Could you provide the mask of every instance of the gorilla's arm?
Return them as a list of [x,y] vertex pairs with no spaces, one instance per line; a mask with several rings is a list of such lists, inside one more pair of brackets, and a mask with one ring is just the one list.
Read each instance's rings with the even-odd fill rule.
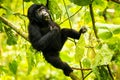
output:
[[70,29],[65,28],[61,30],[62,36],[67,38],[68,37],[76,39],[79,39],[80,35],[79,32],[75,31],[76,30]]
[[53,40],[57,35],[57,33],[56,35],[57,31],[58,30],[54,29],[50,31],[46,34],[42,36],[42,34],[40,32],[38,27],[36,26],[34,26],[30,25],[29,28],[29,37],[31,44],[32,42],[33,47],[39,51],[40,50],[44,50],[49,44],[49,42],[50,44],[52,40],[53,42]]
[[82,33],[84,33],[88,30],[84,27],[82,27],[79,32],[75,30],[71,29],[63,28],[61,31],[63,37],[68,37],[76,39],[79,39]]

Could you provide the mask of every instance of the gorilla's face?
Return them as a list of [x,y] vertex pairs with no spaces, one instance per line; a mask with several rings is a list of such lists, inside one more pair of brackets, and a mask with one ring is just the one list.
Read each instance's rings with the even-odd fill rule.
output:
[[28,17],[31,23],[36,23],[34,22],[40,23],[38,22],[43,22],[46,21],[44,22],[49,21],[51,20],[50,14],[47,8],[48,7],[43,6],[45,5],[39,4],[41,5],[35,4],[33,4],[33,5],[29,7],[28,12]]
[[35,14],[38,19],[41,20],[49,21],[50,19],[49,11],[45,8],[47,7],[42,6],[36,10]]

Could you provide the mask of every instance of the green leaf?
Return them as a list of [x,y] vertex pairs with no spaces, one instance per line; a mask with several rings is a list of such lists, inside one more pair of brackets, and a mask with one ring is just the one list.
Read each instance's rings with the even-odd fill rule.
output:
[[5,29],[5,31],[7,35],[8,39],[7,40],[7,44],[9,45],[13,45],[17,44],[17,39],[14,35],[11,29],[12,28],[8,28],[4,27]]
[[114,53],[111,61],[113,61],[119,65],[120,65],[120,53],[119,55],[120,51],[120,38],[116,37],[113,37],[110,39],[109,40],[107,43],[108,47],[110,50],[114,51]]
[[111,50],[115,50],[118,49],[119,51],[120,47],[120,38],[116,37],[111,37],[113,38],[110,38],[108,42],[107,41],[108,46]]
[[61,18],[60,17],[62,13],[62,11],[55,0],[50,0],[49,3],[49,9],[55,19]]
[[76,56],[75,60],[76,58],[76,61],[79,61],[77,62],[81,61],[82,57],[83,58],[85,50],[85,44],[84,35],[81,35],[81,36],[76,46],[75,52],[76,50],[75,58]]
[[77,5],[81,6],[85,6],[91,4],[93,0],[69,0],[72,2]]
[[10,64],[9,62],[9,68],[12,73],[15,74],[17,73],[18,64],[17,63],[14,59]]
[[91,64],[90,60],[88,58],[84,58],[82,61],[83,67],[90,68]]
[[108,39],[112,37],[113,36],[112,32],[109,31],[105,29],[100,29],[98,33],[98,35],[100,38],[106,40],[104,39]]
[[115,34],[119,34],[120,32],[120,28],[118,28],[114,30],[113,33]]
[[103,65],[108,64],[111,62],[112,57],[114,53],[112,50],[110,50],[107,44],[103,44],[101,48],[100,49],[98,48],[96,49],[96,53],[95,60],[93,64],[95,66]]

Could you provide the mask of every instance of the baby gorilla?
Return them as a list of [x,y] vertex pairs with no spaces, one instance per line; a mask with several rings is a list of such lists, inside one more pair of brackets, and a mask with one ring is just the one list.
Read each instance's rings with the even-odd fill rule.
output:
[[38,51],[42,51],[43,53],[44,58],[45,56],[45,60],[47,60],[47,62],[51,64],[55,67],[63,70],[64,74],[67,76],[69,76],[70,73],[73,72],[72,68],[66,63],[61,60],[59,56],[59,52],[63,46],[68,37],[76,39],[79,39],[81,34],[81,33],[85,33],[86,32],[86,28],[81,28],[79,32],[76,31],[72,29],[68,29],[66,28],[60,29],[59,25],[55,23],[52,19],[48,10],[47,7],[41,4],[40,5],[36,4],[33,4],[28,10],[29,25],[28,28],[29,35],[29,39],[33,47],[34,48]]

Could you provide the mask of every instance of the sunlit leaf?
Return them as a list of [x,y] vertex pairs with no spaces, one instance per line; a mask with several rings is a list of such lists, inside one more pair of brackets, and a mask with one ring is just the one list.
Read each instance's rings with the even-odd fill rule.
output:
[[85,44],[84,35],[81,35],[81,36],[76,46],[76,51],[75,49],[76,53],[75,55],[76,59],[75,57],[76,61],[80,62],[78,61],[81,61],[82,57],[83,58],[85,50]]
[[95,66],[102,65],[109,64],[109,62],[111,62],[112,57],[114,53],[112,50],[110,50],[107,44],[103,44],[101,48],[99,50],[97,47],[96,52],[95,60],[93,65]]
[[62,10],[60,8],[55,0],[50,0],[49,3],[49,7],[50,11],[52,14],[51,15],[55,18],[57,19],[60,18]]
[[92,4],[92,0],[69,0],[75,4],[79,5],[80,6],[85,6],[90,4],[91,2]]
[[9,62],[9,68],[12,73],[15,74],[17,73],[18,64],[17,63],[14,59],[10,64]]
[[[108,5],[106,0],[94,0],[94,3],[93,1],[94,8],[101,10],[99,11],[103,11],[107,6]],[[102,15],[101,13],[100,15]],[[104,4],[104,5],[103,6],[103,4]],[[104,12],[102,12],[102,13],[103,13]]]

